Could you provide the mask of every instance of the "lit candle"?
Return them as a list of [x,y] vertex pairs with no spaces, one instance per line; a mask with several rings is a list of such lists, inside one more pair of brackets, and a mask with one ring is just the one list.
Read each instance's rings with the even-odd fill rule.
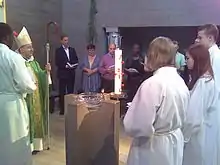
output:
[[121,94],[122,82],[122,50],[118,49],[116,49],[115,54],[115,72],[114,87],[114,93],[117,94]]
[[102,97],[105,101],[106,100],[105,97],[104,93],[104,89],[102,89],[101,92]]

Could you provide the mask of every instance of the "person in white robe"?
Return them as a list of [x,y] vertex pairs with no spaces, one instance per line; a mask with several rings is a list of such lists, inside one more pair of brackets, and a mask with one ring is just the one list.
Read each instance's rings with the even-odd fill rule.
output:
[[[205,46],[209,50],[211,63],[214,75],[214,79],[215,81],[216,87],[219,93],[218,106],[217,104],[219,114],[218,115],[219,119],[217,120],[219,121],[218,126],[220,129],[220,51],[216,43],[218,39],[219,35],[219,31],[217,26],[213,24],[207,24],[200,27],[199,26],[197,37],[195,41],[195,43],[199,43]],[[218,165],[220,165],[220,150],[218,152]],[[218,144],[215,144],[219,146],[218,149],[220,149],[220,134],[218,136],[218,139],[219,137]]]
[[125,132],[133,138],[128,157],[127,165],[182,165],[183,153],[184,140],[181,128],[182,128],[185,116],[185,112],[188,106],[189,96],[189,91],[183,80],[179,75],[176,68],[174,67],[175,51],[171,40],[164,37],[158,37],[152,41],[149,47],[148,53],[147,68],[155,71],[154,75],[143,82],[137,92],[124,118],[124,124]]
[[197,37],[195,41],[195,43],[199,43],[206,47],[209,50],[211,63],[214,74],[214,76],[216,84],[218,84],[217,87],[220,93],[220,50],[217,45],[216,43],[218,39],[219,35],[219,31],[217,26],[213,24],[206,24],[208,25],[204,25],[200,27],[199,26]]
[[36,85],[32,80],[25,65],[25,60],[21,56],[10,49],[13,43],[13,32],[10,26],[4,23],[0,23],[0,75],[1,79],[0,88],[0,148],[0,165],[32,165],[31,154],[29,132],[29,119],[28,112],[24,98],[26,93],[31,93],[36,89]]
[[184,125],[183,131],[185,143],[183,165],[217,165],[217,155],[218,145],[216,145],[218,141],[218,136],[219,129],[217,124],[218,116],[216,105],[218,98],[218,92],[215,85],[213,71],[211,65],[209,52],[207,48],[200,44],[193,44],[187,52],[187,65],[191,75],[191,81],[189,84],[189,88],[191,91],[191,95],[190,99],[189,106],[186,112],[186,119]]

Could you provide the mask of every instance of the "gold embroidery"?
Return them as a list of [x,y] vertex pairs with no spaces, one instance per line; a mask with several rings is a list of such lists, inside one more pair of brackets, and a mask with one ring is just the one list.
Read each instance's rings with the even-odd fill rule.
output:
[[[44,132],[43,121],[42,121],[43,116],[41,107],[40,92],[38,86],[37,89],[34,91],[32,95],[33,95],[33,108],[31,113],[34,113],[31,115],[33,115],[34,131],[34,138],[43,138]],[[34,77],[36,83],[38,84],[38,80],[36,75],[33,70],[32,68],[32,70]]]

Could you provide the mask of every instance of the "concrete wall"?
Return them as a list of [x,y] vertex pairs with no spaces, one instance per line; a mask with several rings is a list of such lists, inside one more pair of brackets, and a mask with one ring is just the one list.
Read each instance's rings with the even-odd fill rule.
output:
[[[220,15],[220,1],[218,0],[170,0],[163,1],[159,0],[119,0],[96,0],[97,2],[98,13],[97,16],[97,29],[99,42],[97,43],[98,49],[98,53],[100,54],[104,53],[105,48],[103,43],[105,42],[103,32],[103,27],[122,27],[161,26],[195,26],[207,23],[211,23],[220,24],[219,13]],[[66,0],[62,2],[63,6],[62,15],[63,16],[62,23],[63,30],[70,35],[71,40],[71,44],[75,47],[77,51],[80,56],[85,53],[86,37],[86,33],[88,21],[88,14],[90,2],[89,0],[85,1],[81,0]]]
[[7,0],[6,2],[7,6],[6,10],[7,16],[7,23],[11,25],[12,28],[18,32],[20,31],[23,26],[26,26],[31,36],[36,53],[35,54],[36,58],[42,63],[45,64],[46,61],[46,57],[44,53],[45,49],[44,47],[46,40],[45,36],[46,30],[46,25],[50,20],[55,21],[56,21],[61,24],[61,11],[62,7],[61,4],[62,4],[60,0]]
[[[220,1],[216,0],[190,0],[186,1],[180,0],[166,0],[166,4],[159,0],[119,0],[97,0],[98,15],[97,13],[98,51],[100,55],[105,51],[104,41],[104,32],[103,27],[125,27],[158,26],[195,26],[206,23],[213,23],[220,24],[219,14],[220,8]],[[27,27],[31,35],[37,52],[36,55],[38,59],[43,62],[45,61],[45,57],[43,56],[45,39],[45,27],[47,22],[51,20],[58,22],[65,33],[69,34],[71,45],[75,47],[79,56],[83,56],[85,53],[86,40],[90,0],[82,1],[84,0],[16,0],[7,0],[7,22],[18,32],[24,24]],[[58,38],[54,38],[55,44],[58,42]]]
[[[208,23],[220,24],[219,14],[220,14],[220,0],[168,0],[165,1],[159,0],[96,0],[97,2],[98,13],[97,16],[97,28],[98,36],[97,51],[98,55],[102,55],[105,51],[105,40],[103,27],[138,27],[145,26],[143,27],[170,26],[196,26]],[[70,40],[70,44],[75,47],[79,57],[85,56],[86,50],[85,52],[86,40],[86,36],[88,24],[88,18],[89,12],[90,0],[63,0],[62,3],[63,10],[62,11],[62,27],[65,32],[69,34]],[[79,85],[80,77],[76,83]]]
[[[35,57],[40,63],[43,68],[46,63],[45,47],[46,37],[46,24],[50,21],[55,21],[61,24],[61,20],[62,16],[61,14],[62,6],[61,0],[7,0],[6,3],[6,9],[7,23],[11,25],[11,26],[15,31],[20,32],[23,26],[26,26],[32,39],[34,48],[35,48]],[[54,50],[57,45],[58,45],[59,41],[59,36],[57,36],[51,35],[51,62],[53,66],[54,64]],[[53,77],[55,77],[55,68],[53,67],[53,72]],[[53,33],[53,28],[51,33],[52,35]]]
[[[164,1],[160,0],[119,0],[121,1],[115,0],[110,1],[106,0],[97,0],[99,5],[100,17],[100,23],[110,26],[123,26],[121,27],[128,26],[192,26],[206,23],[211,22],[216,23],[220,23],[220,21],[218,17],[220,8],[220,1],[216,0],[186,0],[188,1],[180,0],[168,0]],[[101,6],[109,6],[105,8],[101,8]],[[115,19],[109,19],[110,17]]]
[[[98,43],[97,44],[97,54],[102,55],[105,51],[105,40],[103,27],[138,27],[145,26],[143,27],[156,26],[193,26],[210,23],[220,24],[219,14],[220,8],[220,0],[166,0],[166,2],[161,0],[114,0],[96,0],[98,9],[97,20]],[[7,21],[16,31],[20,31],[23,25],[25,25],[29,31],[33,40],[34,46],[36,50],[36,58],[40,61],[42,66],[46,63],[46,57],[44,51],[46,24],[50,20],[58,22],[61,26],[62,30],[69,35],[70,41],[70,45],[76,48],[79,58],[83,57],[86,53],[85,47],[87,43],[86,40],[90,2],[90,0],[7,0]],[[52,49],[51,54],[54,54],[54,49],[58,44],[60,38],[53,36],[52,39]],[[52,55],[52,65],[54,61],[54,59]],[[53,73],[55,73],[55,68],[53,67]],[[79,74],[77,79],[80,80]]]

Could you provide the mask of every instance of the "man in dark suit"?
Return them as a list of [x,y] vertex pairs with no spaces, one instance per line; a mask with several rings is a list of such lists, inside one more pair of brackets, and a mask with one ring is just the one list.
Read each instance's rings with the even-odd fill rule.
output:
[[60,46],[57,50],[56,48],[55,58],[55,62],[57,67],[57,74],[59,82],[59,86],[60,102],[60,115],[63,115],[64,113],[64,95],[67,94],[73,93],[74,89],[75,77],[75,69],[77,68],[78,64],[78,58],[75,49],[69,46],[68,43],[68,36],[64,35],[62,36],[61,37],[61,48]]

